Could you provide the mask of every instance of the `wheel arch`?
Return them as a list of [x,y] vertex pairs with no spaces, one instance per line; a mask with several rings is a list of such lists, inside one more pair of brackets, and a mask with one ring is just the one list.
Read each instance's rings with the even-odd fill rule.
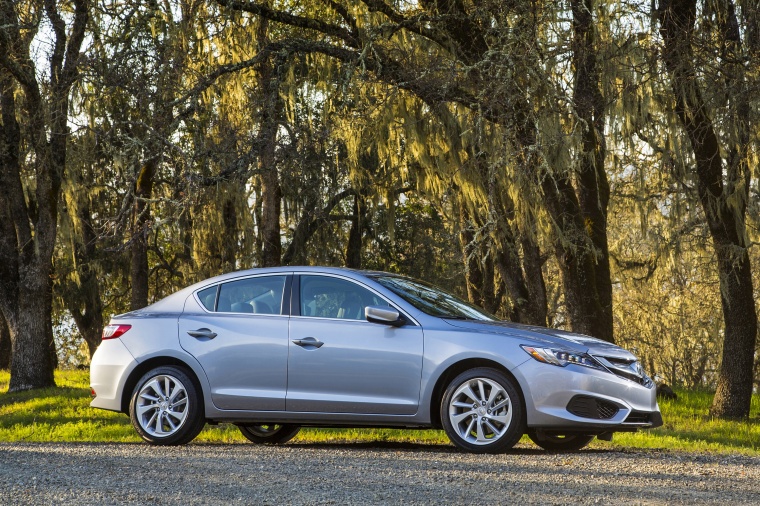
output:
[[[148,359],[142,362],[133,369],[123,388],[121,402],[121,411],[128,415],[132,394],[140,378],[149,371],[158,367],[165,366],[176,366],[181,367],[191,380],[199,395],[201,402],[204,402],[205,395],[200,381],[196,373],[190,365],[183,361],[177,358],[169,356],[159,356]],[[200,413],[205,413],[203,408]]]
[[526,409],[525,396],[521,384],[516,378],[508,369],[498,362],[492,360],[481,358],[471,358],[462,360],[451,365],[438,377],[434,386],[429,407],[431,424],[436,428],[441,429],[442,425],[440,414],[440,407],[446,389],[451,381],[457,376],[465,371],[477,368],[492,368],[506,375],[513,383],[518,392],[522,410],[523,421],[525,422],[527,416]]

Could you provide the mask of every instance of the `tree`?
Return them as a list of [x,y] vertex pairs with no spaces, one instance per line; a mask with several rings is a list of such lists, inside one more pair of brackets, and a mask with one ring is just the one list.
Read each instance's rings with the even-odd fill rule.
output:
[[[0,214],[10,217],[13,233],[3,226],[2,264],[16,268],[4,268],[0,298],[0,306],[9,328],[13,347],[9,391],[18,391],[54,385],[53,370],[55,363],[51,317],[52,311],[52,258],[56,238],[61,182],[66,163],[70,96],[72,87],[79,77],[79,59],[89,14],[89,1],[75,0],[57,5],[53,0],[21,2],[3,0],[0,4],[0,77],[3,131],[0,195],[6,207]],[[29,50],[44,13],[51,27],[52,49],[48,55],[47,82],[41,82]],[[64,16],[63,11],[69,9],[71,14]],[[65,19],[70,20],[68,33]],[[14,91],[19,91],[18,102]]]
[[[717,22],[713,34],[717,47],[708,44],[699,47],[696,32],[697,0],[669,0],[660,2],[658,12],[663,46],[662,57],[672,88],[673,108],[691,147],[690,157],[696,182],[696,191],[709,228],[717,260],[720,284],[720,294],[725,326],[722,361],[712,412],[715,416],[730,418],[748,418],[752,393],[755,345],[758,328],[746,231],[745,217],[751,172],[748,161],[749,131],[749,101],[740,28],[733,2],[729,1],[719,5],[715,13],[703,5],[703,30],[710,31],[710,18],[713,14]],[[710,80],[710,87],[721,87],[730,99],[727,105],[732,129],[727,130],[722,143],[716,125],[710,114],[713,110],[706,97],[698,74],[711,75],[713,64],[721,69],[722,79]]]
[[[540,48],[529,49],[541,28],[528,22],[520,31],[507,28],[524,20],[551,18],[558,12],[543,4],[519,5],[509,12],[498,2],[465,3],[442,0],[420,2],[420,6],[398,7],[380,0],[367,0],[358,5],[332,1],[328,10],[304,10],[295,15],[258,2],[217,0],[219,4],[292,28],[292,33],[281,42],[295,52],[321,54],[361,70],[362,79],[396,87],[417,98],[429,111],[427,115],[447,130],[452,151],[467,149],[458,133],[474,130],[471,125],[484,121],[511,132],[512,150],[542,152],[536,131],[542,108],[555,115],[554,95],[545,93],[552,88]],[[580,152],[585,153],[576,178],[567,167],[555,166],[548,172],[546,158],[533,156],[523,181],[542,186],[548,212],[556,227],[555,248],[565,276],[565,301],[573,328],[612,341],[611,292],[606,244],[606,207],[603,146],[600,129],[605,119],[599,104],[598,74],[593,63],[596,59],[591,14],[593,3],[574,3],[576,84],[574,102],[585,134]],[[498,241],[517,239],[513,244],[496,244],[495,249],[518,254],[502,255],[501,276],[522,276],[507,284],[515,301],[522,306],[525,296],[541,298],[539,286],[529,291],[523,282],[540,271],[535,241],[521,241],[519,228],[498,235]],[[491,218],[498,213],[495,208],[488,209],[488,188],[482,172],[483,165],[471,157],[469,164],[456,164],[458,156],[451,154],[449,173],[459,170],[456,165],[469,167],[468,184],[478,186],[476,192],[463,191],[487,204],[483,216],[470,209],[463,222],[490,228]],[[467,253],[469,275],[487,292],[493,292],[493,258],[484,252],[492,249],[486,246],[479,258]],[[470,110],[473,123],[452,128],[452,109]],[[472,153],[506,148],[480,139],[470,147]],[[529,50],[513,58],[509,46],[528,46]],[[503,268],[518,259],[535,264],[518,268]],[[543,310],[530,310],[525,317],[540,321]],[[442,166],[421,165],[422,169],[441,173]],[[505,231],[505,226],[515,227],[515,222],[504,221],[498,230]],[[516,62],[524,66],[513,72],[507,67]],[[493,294],[480,301],[491,307]],[[592,223],[593,238],[588,235],[587,222]],[[573,180],[581,181],[577,195]],[[476,271],[485,267],[485,275]],[[484,238],[491,234],[474,234]]]

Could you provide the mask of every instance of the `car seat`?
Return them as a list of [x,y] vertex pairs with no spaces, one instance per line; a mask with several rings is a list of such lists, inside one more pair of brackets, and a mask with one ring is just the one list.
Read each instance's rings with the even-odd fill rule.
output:
[[252,305],[248,303],[244,302],[239,302],[231,304],[231,311],[235,313],[254,313],[254,309]]
[[275,314],[271,306],[265,302],[261,301],[252,301],[253,306],[252,307],[252,312],[258,314]]
[[357,319],[355,320],[363,319],[361,313],[363,308],[357,297],[353,294],[349,294],[343,304],[339,311],[338,318],[347,319]]
[[209,294],[204,298],[203,303],[206,309],[210,311],[214,311],[214,307],[216,296],[216,292]]
[[229,295],[221,295],[218,301],[217,308],[217,312],[231,312],[231,303]]

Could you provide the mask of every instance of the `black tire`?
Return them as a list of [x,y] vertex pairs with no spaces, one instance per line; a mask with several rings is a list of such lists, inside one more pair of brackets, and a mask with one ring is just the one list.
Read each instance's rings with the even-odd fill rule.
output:
[[298,434],[301,428],[299,425],[285,424],[238,424],[238,427],[243,435],[250,441],[257,444],[283,444],[289,441]]
[[551,432],[541,431],[533,429],[529,429],[527,433],[530,439],[537,445],[545,450],[552,452],[566,452],[577,451],[587,446],[593,440],[595,436],[579,434],[562,434]]
[[181,445],[190,442],[198,435],[205,425],[205,416],[202,398],[188,372],[183,368],[175,366],[160,366],[146,373],[138,382],[133,391],[129,411],[132,424],[140,436],[147,442],[154,445]]
[[512,448],[523,435],[525,427],[525,417],[519,388],[503,373],[493,368],[475,368],[462,373],[452,380],[445,391],[440,408],[440,414],[443,427],[451,442],[459,448],[472,453],[502,453]]

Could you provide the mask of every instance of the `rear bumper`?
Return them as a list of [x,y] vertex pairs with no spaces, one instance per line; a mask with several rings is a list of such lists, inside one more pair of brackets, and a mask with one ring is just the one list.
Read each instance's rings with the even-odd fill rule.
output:
[[93,356],[90,368],[90,386],[95,395],[90,404],[92,407],[122,412],[122,394],[125,384],[130,372],[137,366],[137,362],[121,341],[120,339],[110,339],[102,342]]

